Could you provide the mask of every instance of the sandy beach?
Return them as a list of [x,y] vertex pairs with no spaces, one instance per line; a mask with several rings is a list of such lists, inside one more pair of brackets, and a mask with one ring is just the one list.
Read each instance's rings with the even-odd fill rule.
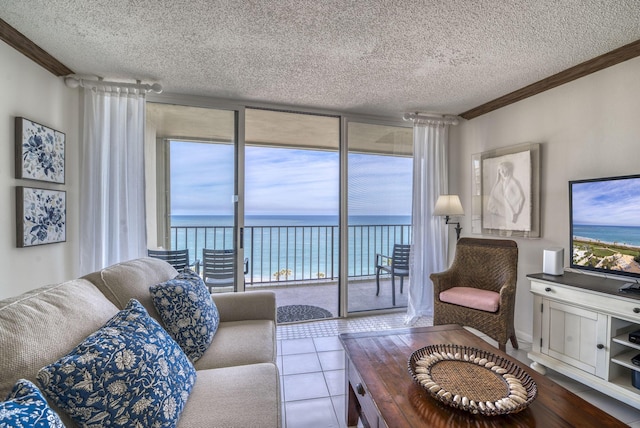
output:
[[629,244],[624,242],[609,242],[590,238],[578,236],[573,235],[573,241],[589,243],[596,243],[602,245],[609,246],[622,247],[627,248],[631,250],[636,250],[640,252],[640,246],[636,245]]

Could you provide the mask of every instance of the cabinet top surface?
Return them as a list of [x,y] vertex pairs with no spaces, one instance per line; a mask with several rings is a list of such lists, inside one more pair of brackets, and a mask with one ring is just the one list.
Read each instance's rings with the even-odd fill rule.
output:
[[565,271],[563,275],[551,275],[542,273],[528,274],[527,277],[532,280],[544,281],[561,285],[570,286],[581,289],[633,300],[640,300],[640,293],[621,293],[618,290],[622,285],[631,281],[625,281],[617,280],[591,275]]

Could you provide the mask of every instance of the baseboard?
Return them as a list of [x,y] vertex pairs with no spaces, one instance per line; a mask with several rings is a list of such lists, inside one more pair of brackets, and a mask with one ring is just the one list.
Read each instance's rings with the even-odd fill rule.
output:
[[525,331],[516,330],[516,337],[520,340],[530,343],[532,343],[533,339],[532,335],[531,333],[523,332]]

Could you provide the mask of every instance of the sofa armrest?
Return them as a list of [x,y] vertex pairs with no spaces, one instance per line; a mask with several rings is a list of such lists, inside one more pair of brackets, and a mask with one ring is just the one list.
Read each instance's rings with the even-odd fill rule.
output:
[[240,293],[227,293],[213,294],[212,298],[218,309],[221,322],[249,320],[271,320],[276,322],[276,296],[274,291],[263,290],[265,291],[255,291]]

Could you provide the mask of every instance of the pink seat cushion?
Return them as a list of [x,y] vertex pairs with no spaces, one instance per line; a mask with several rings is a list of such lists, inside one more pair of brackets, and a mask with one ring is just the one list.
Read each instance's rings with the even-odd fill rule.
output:
[[492,291],[479,289],[468,287],[454,287],[440,293],[439,297],[441,301],[475,309],[491,312],[496,312],[499,308],[499,303],[500,297],[499,293]]

